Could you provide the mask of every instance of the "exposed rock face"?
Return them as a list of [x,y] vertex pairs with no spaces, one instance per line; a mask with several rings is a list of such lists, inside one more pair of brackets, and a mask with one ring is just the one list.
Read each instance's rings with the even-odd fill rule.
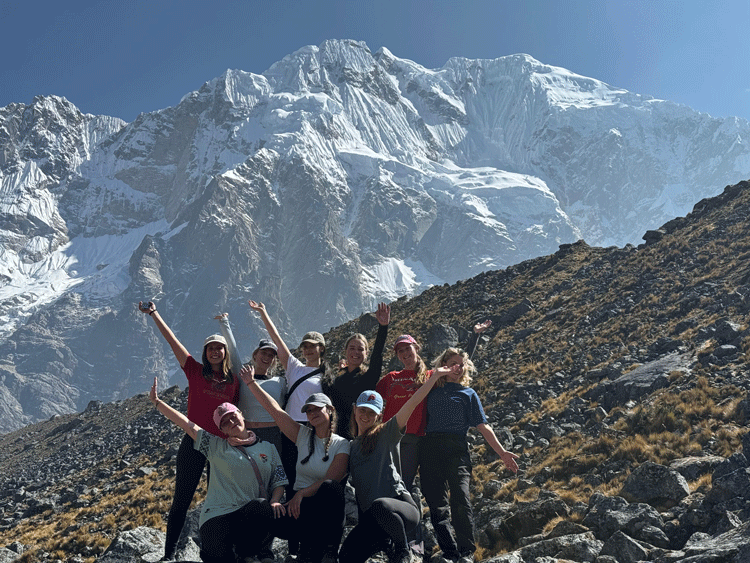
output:
[[324,330],[373,307],[374,303],[549,253],[583,236],[593,244],[636,242],[646,229],[686,211],[693,202],[750,173],[747,144],[736,140],[750,137],[750,125],[743,121],[714,119],[668,102],[647,99],[520,55],[491,60],[452,59],[436,72],[352,41],[330,41],[294,52],[260,75],[231,70],[184,97],[178,106],[143,115],[128,125],[112,117],[84,115],[63,98],[44,97],[0,109],[0,303],[0,432],[56,414],[82,409],[92,399],[116,400],[144,390],[155,373],[164,382],[177,371],[168,349],[133,309],[139,299],[153,299],[186,347],[196,355],[204,335],[215,331],[211,318],[219,311],[230,310],[244,352],[261,336],[259,322],[245,314],[247,298],[263,300],[292,346],[307,329]]

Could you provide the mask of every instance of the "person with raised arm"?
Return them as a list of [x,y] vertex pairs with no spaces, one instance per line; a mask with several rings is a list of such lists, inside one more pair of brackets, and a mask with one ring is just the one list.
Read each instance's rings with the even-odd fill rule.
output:
[[352,405],[361,392],[367,389],[374,389],[382,374],[383,356],[383,350],[387,336],[390,313],[390,307],[384,303],[380,303],[375,314],[379,326],[371,356],[366,337],[361,333],[352,334],[344,344],[344,361],[333,378],[323,378],[323,391],[330,397],[340,419],[345,422],[337,433],[348,440],[352,439],[348,426]]
[[156,377],[148,397],[159,412],[186,433],[193,442],[193,447],[208,459],[213,469],[199,519],[201,546],[200,554],[203,563],[224,563],[237,560],[251,561],[266,536],[270,534],[271,521],[284,515],[285,509],[280,502],[287,481],[278,453],[272,444],[258,440],[254,433],[246,428],[243,418],[235,404],[224,402],[213,411],[212,422],[226,435],[226,439],[213,435],[159,398]]
[[449,368],[440,368],[423,384],[417,389],[390,420],[383,422],[383,399],[377,391],[367,389],[358,398],[353,409],[350,424],[354,438],[351,444],[350,461],[351,482],[355,490],[360,515],[359,522],[346,538],[339,553],[339,562],[344,563],[363,563],[374,553],[383,549],[390,539],[389,563],[408,563],[411,558],[407,536],[419,523],[420,513],[398,470],[399,464],[399,445],[414,409],[419,405],[436,383],[449,373]]
[[[202,355],[202,363],[198,363],[177,338],[158,312],[155,304],[150,301],[145,306],[143,302],[138,303],[139,310],[153,319],[156,326],[171,348],[179,364],[187,378],[189,387],[187,416],[189,420],[217,436],[226,437],[213,421],[213,412],[221,404],[226,402],[236,404],[239,397],[239,379],[233,375],[225,338],[217,333],[205,338]],[[190,505],[206,464],[206,458],[201,452],[193,448],[193,441],[187,433],[183,438],[178,450],[176,462],[175,490],[167,521],[164,561],[173,559],[179,537]]]
[[[282,401],[286,391],[286,378],[282,375],[274,375],[277,364],[277,346],[268,339],[261,339],[258,345],[251,355],[251,359],[255,378],[260,386],[277,401]],[[281,433],[277,424],[266,410],[262,407],[249,390],[246,385],[239,385],[239,398],[237,404],[244,418],[247,428],[253,431],[259,439],[270,442],[281,452],[282,446]],[[243,364],[229,320],[228,313],[222,313],[214,318],[219,321],[221,333],[227,342],[228,353],[231,361],[233,374],[238,378]],[[271,563],[275,560],[272,548],[273,536],[269,535],[257,554],[257,559],[262,563]]]
[[472,468],[467,437],[469,427],[475,427],[501,459],[505,467],[514,473],[518,472],[517,455],[506,450],[500,443],[486,418],[478,395],[469,385],[473,375],[476,371],[468,353],[456,348],[448,348],[433,362],[436,369],[448,368],[451,372],[431,390],[426,401],[427,423],[425,436],[421,440],[419,452],[421,488],[430,510],[430,518],[444,558],[461,563],[472,563],[475,550],[472,507],[469,488]]
[[[325,357],[325,339],[321,333],[314,331],[307,332],[303,337],[299,348],[305,361],[303,363],[292,354],[271,319],[263,303],[251,300],[247,302],[251,309],[259,314],[269,336],[277,347],[278,360],[284,368],[288,388],[285,398],[285,410],[294,420],[304,424],[307,420],[301,409],[307,397],[313,394],[322,392],[322,377],[326,370]],[[296,494],[293,485],[296,481],[295,473],[298,454],[295,443],[282,433],[282,448],[281,453],[283,465],[290,482],[286,489],[286,500],[291,500]],[[289,545],[290,554],[297,554],[297,544],[291,539]]]
[[297,422],[265,391],[253,376],[252,368],[244,367],[240,374],[248,389],[260,404],[274,419],[285,436],[296,444],[298,452],[296,467],[295,494],[286,504],[287,512],[286,516],[274,522],[273,531],[274,536],[297,541],[300,547],[298,561],[308,563],[334,562],[343,532],[345,498],[342,481],[348,472],[350,442],[336,434],[337,417],[335,408],[326,394],[318,393],[310,395],[300,409],[307,419],[307,425]]
[[[282,375],[275,375],[277,363],[277,347],[270,339],[261,339],[251,356],[251,361],[254,371],[254,377],[258,384],[279,403],[283,402],[286,391],[286,378]],[[239,399],[237,405],[245,418],[246,426],[256,434],[260,439],[271,442],[280,453],[282,445],[280,429],[270,414],[259,403],[245,385],[239,385]],[[233,374],[238,377],[243,364],[227,313],[222,313],[214,318],[219,321],[221,332],[227,343],[228,352],[231,360]]]

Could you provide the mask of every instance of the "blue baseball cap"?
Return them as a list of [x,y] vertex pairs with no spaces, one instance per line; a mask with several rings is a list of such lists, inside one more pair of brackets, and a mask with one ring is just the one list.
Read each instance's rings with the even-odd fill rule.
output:
[[357,407],[367,407],[374,411],[376,414],[380,414],[383,409],[383,400],[381,396],[377,391],[371,390],[366,390],[361,393],[357,399],[356,404]]

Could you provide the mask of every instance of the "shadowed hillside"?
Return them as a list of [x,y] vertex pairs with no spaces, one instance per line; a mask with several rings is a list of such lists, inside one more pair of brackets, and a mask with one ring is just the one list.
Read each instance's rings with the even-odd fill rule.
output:
[[[474,438],[474,504],[481,558],[497,561],[533,561],[532,556],[574,561],[639,561],[624,555],[642,549],[641,560],[739,561],[750,545],[721,540],[727,559],[710,559],[710,540],[732,533],[746,539],[750,513],[750,485],[742,444],[749,404],[746,398],[750,295],[750,182],[727,187],[720,196],[699,202],[691,213],[645,235],[645,245],[594,249],[583,242],[562,246],[557,253],[447,286],[433,287],[417,297],[393,302],[387,350],[399,333],[410,333],[424,345],[423,356],[430,362],[445,346],[465,343],[472,324],[488,318],[493,321],[474,356],[479,373],[475,382],[491,422],[505,446],[522,455],[518,477],[509,475],[481,439]],[[178,436],[141,396],[109,405],[93,404],[82,414],[58,417],[3,436],[0,445],[0,546],[18,542],[29,547],[22,561],[93,560],[118,532],[140,526],[165,527]],[[339,351],[348,333],[363,332],[374,340],[376,321],[369,314],[327,332],[328,350]],[[605,515],[638,508],[638,525],[608,524]],[[180,409],[186,395],[174,389],[164,396]],[[673,479],[680,485],[663,489]]]

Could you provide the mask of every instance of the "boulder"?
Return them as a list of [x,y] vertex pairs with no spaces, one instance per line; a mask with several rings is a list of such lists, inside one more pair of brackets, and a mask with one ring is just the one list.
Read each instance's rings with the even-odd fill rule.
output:
[[603,542],[596,539],[593,533],[586,532],[582,534],[567,535],[543,540],[521,548],[519,553],[524,561],[535,561],[543,557],[553,557],[559,559],[567,559],[577,562],[595,562],[602,548]]
[[603,408],[608,411],[617,406],[623,405],[632,400],[636,400],[659,389],[669,386],[669,374],[673,371],[685,368],[690,362],[690,357],[686,354],[672,353],[660,358],[642,365],[612,381],[603,382],[585,394],[586,398],[598,401]]
[[739,501],[744,505],[744,500],[750,500],[750,468],[747,467],[747,460],[742,453],[735,453],[717,466],[712,476],[712,487],[706,495],[707,502],[715,504]]
[[659,529],[664,529],[664,523],[659,513],[650,505],[641,503],[629,504],[623,497],[609,497],[597,492],[589,500],[589,510],[582,523],[593,531],[598,539],[606,540],[619,530],[635,536],[637,528],[646,525],[651,525]]
[[602,545],[601,555],[609,555],[615,557],[619,563],[633,563],[648,560],[649,556],[649,552],[637,541],[621,531],[617,531]]
[[626,480],[621,491],[621,495],[628,500],[636,502],[643,502],[656,505],[664,505],[673,506],[691,493],[686,480],[680,473],[662,465],[647,461],[634,470]]
[[726,562],[737,563],[750,561],[750,522],[746,522],[741,526],[720,535],[712,537],[707,534],[695,533],[690,539],[683,549],[686,556],[685,563],[713,563]]
[[541,533],[545,525],[555,518],[569,515],[569,507],[557,494],[546,491],[542,491],[536,500],[529,502],[519,502],[514,513],[503,521],[503,535],[513,543],[517,543],[520,538]]
[[21,554],[6,548],[0,548],[0,563],[14,563],[21,558]]
[[712,472],[725,458],[713,455],[706,456],[692,456],[675,460],[670,463],[669,468],[678,472],[688,481],[692,481],[696,480],[703,475]]
[[139,527],[118,534],[101,557],[97,559],[97,563],[117,563],[148,562],[158,561],[164,553],[165,534],[161,531],[146,527]]

